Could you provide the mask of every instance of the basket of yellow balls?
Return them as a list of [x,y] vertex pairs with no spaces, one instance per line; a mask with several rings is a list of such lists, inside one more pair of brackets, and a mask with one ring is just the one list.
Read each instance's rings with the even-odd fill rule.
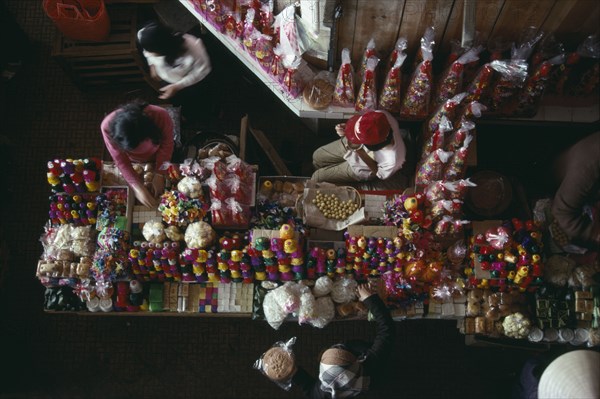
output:
[[365,218],[360,194],[354,187],[348,186],[320,185],[316,187],[305,189],[297,204],[297,208],[304,221],[308,226],[337,231],[342,230],[348,226],[363,221]]

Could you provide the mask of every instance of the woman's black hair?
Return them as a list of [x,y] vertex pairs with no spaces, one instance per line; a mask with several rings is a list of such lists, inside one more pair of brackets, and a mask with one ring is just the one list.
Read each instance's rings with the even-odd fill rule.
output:
[[185,52],[183,35],[157,22],[153,21],[148,23],[139,31],[138,38],[139,43],[144,50],[164,56],[166,61],[171,66],[177,58],[183,53]]
[[378,144],[370,145],[365,145],[366,148],[371,151],[377,151],[383,148],[391,143],[393,138],[392,130],[388,133],[388,135],[384,141]]
[[114,143],[120,148],[127,151],[135,149],[143,140],[150,139],[155,145],[160,142],[161,133],[160,128],[143,112],[148,103],[141,101],[134,101],[118,108],[113,119],[109,122],[109,134]]

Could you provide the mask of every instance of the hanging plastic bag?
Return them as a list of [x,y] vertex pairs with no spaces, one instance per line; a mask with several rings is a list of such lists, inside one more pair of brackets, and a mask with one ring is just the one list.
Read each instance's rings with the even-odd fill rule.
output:
[[420,56],[422,56],[423,61],[416,67],[404,98],[400,112],[401,117],[407,119],[418,119],[425,118],[429,112],[429,105],[433,78],[432,73],[433,47],[435,43],[433,40],[433,28],[428,28],[425,34],[421,40]]
[[341,57],[342,63],[338,72],[333,97],[333,104],[342,107],[354,107],[355,99],[354,71],[350,59],[350,51],[347,47],[342,50]]
[[106,40],[110,33],[110,20],[103,0],[44,0],[43,5],[44,10],[48,16],[55,24],[64,36],[74,40],[89,41],[94,41],[98,42]]
[[365,112],[369,110],[377,110],[376,79],[375,70],[379,62],[379,59],[375,57],[368,58],[368,60],[366,69],[364,73],[363,80],[358,95],[355,106],[355,110],[359,112]]

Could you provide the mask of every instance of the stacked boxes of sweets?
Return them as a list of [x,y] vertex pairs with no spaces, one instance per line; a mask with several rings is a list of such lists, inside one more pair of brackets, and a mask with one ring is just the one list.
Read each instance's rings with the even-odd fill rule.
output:
[[56,159],[48,162],[47,179],[51,187],[52,194],[49,198],[50,202],[49,219],[41,238],[44,249],[37,266],[36,275],[45,286],[50,287],[60,285],[74,285],[78,279],[87,277],[91,262],[91,258],[94,254],[96,233],[92,226],[96,223],[97,207],[95,192],[99,190],[102,167],[102,162],[96,158],[84,159]]
[[579,287],[574,290],[566,287],[557,287],[546,285],[537,291],[535,299],[536,321],[535,334],[531,334],[529,338],[533,341],[568,343],[575,345],[587,344],[589,346],[600,346],[600,333],[598,329],[598,305],[600,296],[596,285],[585,289]]

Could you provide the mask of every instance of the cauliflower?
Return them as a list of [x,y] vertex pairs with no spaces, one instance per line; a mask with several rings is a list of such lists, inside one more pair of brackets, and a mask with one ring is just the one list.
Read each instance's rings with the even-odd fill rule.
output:
[[502,323],[505,335],[509,337],[520,339],[527,337],[531,329],[531,321],[527,318],[521,313],[517,312],[506,316]]

